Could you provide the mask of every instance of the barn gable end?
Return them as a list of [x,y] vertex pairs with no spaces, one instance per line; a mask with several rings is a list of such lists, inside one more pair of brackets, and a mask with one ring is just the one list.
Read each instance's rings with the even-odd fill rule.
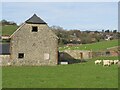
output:
[[18,28],[16,32],[12,35],[11,36],[11,41],[10,46],[11,46],[10,50],[11,54],[11,62],[16,65],[47,65],[56,65],[58,62],[58,54],[57,56],[58,50],[58,39],[56,35],[51,31],[46,23],[40,18],[36,15],[34,14],[30,19],[26,20],[24,24]]

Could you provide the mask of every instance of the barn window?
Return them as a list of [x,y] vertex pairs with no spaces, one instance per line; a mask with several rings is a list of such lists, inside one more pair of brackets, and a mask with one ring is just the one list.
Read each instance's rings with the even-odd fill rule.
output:
[[37,26],[33,26],[32,28],[32,32],[38,32],[38,27]]
[[44,53],[44,58],[45,60],[49,60],[50,57],[48,53]]
[[24,53],[18,53],[18,58],[22,59],[23,57],[24,59]]

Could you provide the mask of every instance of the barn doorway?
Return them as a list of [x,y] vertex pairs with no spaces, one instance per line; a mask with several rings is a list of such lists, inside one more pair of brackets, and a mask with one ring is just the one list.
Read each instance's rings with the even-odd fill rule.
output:
[[80,58],[83,59],[83,53],[80,53]]

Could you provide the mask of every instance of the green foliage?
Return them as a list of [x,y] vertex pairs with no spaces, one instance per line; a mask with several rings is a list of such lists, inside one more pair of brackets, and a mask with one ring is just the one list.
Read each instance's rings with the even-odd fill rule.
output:
[[120,56],[116,57],[117,56],[109,56],[103,57],[105,56],[99,56],[101,57],[96,57],[89,60],[119,60]]
[[3,19],[3,20],[0,21],[0,22],[3,26],[6,25],[18,25],[16,23],[12,21],[8,21]]
[[86,44],[98,42],[102,41],[106,41],[104,40],[108,37],[106,36],[111,36],[110,40],[118,39],[118,33],[115,29],[113,32],[109,30],[103,31],[105,30],[99,31],[87,31],[89,30],[84,31],[76,30],[77,29],[71,30],[66,30],[61,27],[57,26],[52,26],[54,27],[49,27],[54,31],[52,32],[56,32],[55,33],[59,38],[61,40],[59,44],[61,45],[65,44],[63,45],[68,44]]

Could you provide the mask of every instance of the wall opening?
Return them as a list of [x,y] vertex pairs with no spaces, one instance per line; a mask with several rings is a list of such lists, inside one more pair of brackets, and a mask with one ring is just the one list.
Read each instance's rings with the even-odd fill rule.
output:
[[18,53],[18,58],[20,59],[24,58],[24,53]]
[[38,27],[36,26],[32,26],[32,32],[38,32]]
[[80,53],[80,56],[82,60],[83,58],[83,53]]
[[110,55],[110,51],[106,51],[106,55]]

